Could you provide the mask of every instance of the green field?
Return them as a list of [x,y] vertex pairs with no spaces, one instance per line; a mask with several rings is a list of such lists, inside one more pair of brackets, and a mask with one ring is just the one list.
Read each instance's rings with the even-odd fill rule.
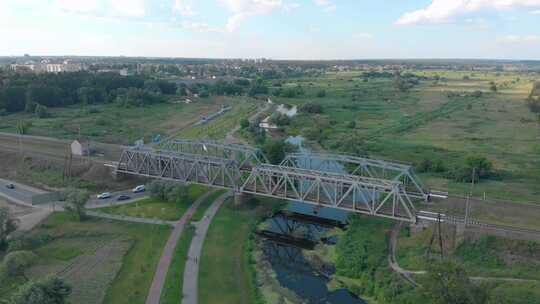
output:
[[[532,87],[533,77],[514,73],[487,73],[440,71],[425,72],[411,71],[417,75],[431,77],[404,93],[395,87],[393,78],[370,78],[364,82],[360,72],[327,73],[317,78],[304,78],[281,81],[281,88],[301,86],[306,93],[296,98],[273,97],[273,102],[300,106],[308,102],[322,105],[323,110],[321,114],[299,113],[283,131],[288,135],[302,135],[310,140],[314,149],[320,146],[327,150],[358,154],[367,154],[374,157],[411,163],[416,165],[426,159],[434,161],[442,160],[447,170],[463,163],[469,155],[486,156],[493,164],[497,177],[477,184],[474,190],[474,196],[508,200],[537,202],[540,194],[540,130],[537,117],[526,108],[526,99]],[[420,175],[429,188],[449,191],[455,195],[463,195],[469,191],[469,184],[453,181],[441,173],[424,173]],[[489,90],[491,80],[499,87],[495,94]],[[482,97],[469,96],[475,91],[483,91]],[[316,93],[324,88],[326,97],[317,97]],[[440,75],[440,81],[433,80],[433,75]],[[470,76],[468,80],[463,79],[465,75]]]
[[[445,256],[453,258],[463,264],[471,276],[498,277],[540,280],[540,243],[532,241],[513,240],[494,236],[483,236],[477,239],[466,239],[455,248],[450,236],[451,232],[443,225],[444,252]],[[429,247],[430,240],[433,234],[432,227],[409,235],[404,228],[398,239],[398,247],[396,251],[396,259],[401,267],[411,270],[421,270],[426,269],[429,262],[427,254]],[[434,242],[431,254],[438,257],[440,252],[438,242]]]
[[32,126],[29,130],[29,134],[58,138],[72,139],[78,137],[80,127],[80,133],[83,138],[90,139],[101,142],[120,144],[132,144],[135,140],[143,138],[148,142],[156,133],[165,136],[171,135],[189,126],[199,120],[201,116],[214,112],[223,104],[231,104],[235,102],[234,98],[220,97],[213,97],[209,98],[201,98],[189,104],[181,103],[175,103],[176,98],[170,102],[141,107],[125,107],[114,104],[105,104],[86,106],[77,105],[65,108],[50,108],[51,117],[39,119],[30,114],[23,113],[13,114],[2,117],[0,124],[0,132],[16,132],[17,121],[23,120],[31,122]]
[[160,200],[162,199],[152,197],[140,200],[133,203],[127,204],[104,208],[101,208],[100,211],[112,214],[118,214],[130,216],[173,221],[179,220],[194,201],[208,191],[208,188],[200,185],[189,185],[187,188],[187,195],[184,200],[177,202],[167,202]]
[[199,272],[199,303],[205,304],[222,303],[252,303],[255,296],[253,283],[248,266],[245,262],[245,255],[248,238],[258,218],[267,213],[272,208],[272,204],[267,203],[257,204],[251,202],[241,207],[234,207],[232,200],[228,200],[221,208],[213,219],[207,234],[202,253]]
[[[149,288],[154,274],[154,269],[161,255],[161,251],[170,233],[170,228],[164,226],[137,224],[89,219],[83,222],[75,221],[70,214],[62,213],[54,213],[42,224],[33,230],[26,236],[25,241],[19,241],[17,248],[35,251],[39,258],[34,265],[25,272],[31,279],[51,274],[58,274],[64,277],[74,287],[72,297],[79,303],[144,303]],[[7,282],[2,282],[0,290],[0,298],[5,300],[24,279],[16,276],[16,278],[8,278]]]

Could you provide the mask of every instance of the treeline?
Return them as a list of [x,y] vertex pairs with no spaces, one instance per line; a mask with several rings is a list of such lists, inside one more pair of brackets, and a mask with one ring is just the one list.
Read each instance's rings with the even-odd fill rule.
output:
[[540,115],[540,81],[539,83],[538,81],[534,83],[533,87],[529,96],[527,102],[529,108],[532,112],[537,114]]
[[35,114],[40,117],[47,117],[47,107],[60,107],[78,104],[85,104],[89,105],[115,102],[124,106],[140,106],[164,102],[167,95],[187,96],[196,94],[200,97],[207,97],[211,95],[222,95],[233,96],[246,94],[252,96],[268,94],[268,88],[261,78],[251,81],[247,79],[237,79],[230,81],[220,80],[213,84],[206,83],[178,84],[162,80],[157,80],[143,75],[123,76],[113,73],[76,72],[76,73],[42,74],[18,73],[0,75],[0,114],[14,113],[23,111]]
[[0,84],[0,112],[11,113],[24,111],[34,112],[38,106],[47,107],[61,107],[76,104],[97,104],[117,101],[130,104],[138,105],[163,101],[162,94],[176,94],[176,84],[165,81],[149,79],[141,76],[122,76],[111,73],[95,74],[87,72],[78,72],[74,73],[44,74],[17,73],[8,75]]

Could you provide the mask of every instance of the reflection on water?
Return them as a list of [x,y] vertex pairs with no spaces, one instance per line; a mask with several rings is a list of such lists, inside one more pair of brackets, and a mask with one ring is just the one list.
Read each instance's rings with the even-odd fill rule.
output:
[[[327,285],[335,271],[335,267],[333,265],[320,262],[315,265],[307,259],[302,253],[302,249],[292,244],[276,241],[269,239],[262,239],[262,248],[264,256],[270,263],[276,275],[276,279],[280,285],[294,292],[304,303],[313,304],[364,304],[364,301],[354,296],[345,289],[341,289],[330,291]],[[332,227],[306,220],[300,220],[292,216],[292,218],[285,214],[279,214],[267,220],[264,225],[267,230],[284,236],[288,236],[295,239],[302,238],[310,241],[317,242],[324,240],[324,234],[329,231]],[[337,238],[333,237],[332,242],[326,242],[335,244]]]
[[[300,247],[294,245],[295,240],[301,239],[315,243],[322,242],[328,245],[336,244],[337,236],[325,237],[326,233],[333,228],[326,223],[333,222],[345,224],[347,219],[347,211],[311,205],[296,201],[290,203],[287,209],[288,214],[279,213],[265,222],[264,226],[267,231],[281,235],[283,240],[288,237],[293,242],[283,242],[267,239],[262,239],[262,247],[264,255],[269,261],[276,274],[276,278],[280,285],[293,291],[304,303],[313,304],[365,304],[366,302],[354,296],[346,289],[329,290],[327,284],[335,271],[334,265],[325,264],[315,265],[305,258]],[[340,173],[347,171],[339,164],[330,164],[322,168],[320,163],[301,160],[297,165],[302,168],[309,169],[317,168],[323,170]],[[298,146],[299,152],[309,152],[309,149],[303,146],[304,138],[300,136],[291,136],[285,141]],[[294,214],[300,214],[305,216],[294,216]]]

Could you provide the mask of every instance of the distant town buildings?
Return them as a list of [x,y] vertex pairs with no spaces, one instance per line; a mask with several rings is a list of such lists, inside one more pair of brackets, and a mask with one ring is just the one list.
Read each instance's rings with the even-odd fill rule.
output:
[[68,60],[65,60],[59,63],[54,63],[49,60],[43,60],[39,62],[29,61],[22,63],[11,64],[10,67],[11,71],[36,72],[58,73],[65,72],[76,72],[82,70],[82,65],[77,63],[73,63]]

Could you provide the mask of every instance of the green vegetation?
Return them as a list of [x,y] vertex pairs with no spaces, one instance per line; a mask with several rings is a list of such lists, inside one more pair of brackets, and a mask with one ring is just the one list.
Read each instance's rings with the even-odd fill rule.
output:
[[420,303],[424,301],[419,293],[414,290],[389,268],[387,261],[388,250],[387,245],[387,235],[392,223],[388,220],[362,216],[353,215],[349,216],[349,224],[345,233],[339,240],[336,250],[336,272],[338,280],[343,277],[342,281],[352,292],[372,298],[381,303]]
[[157,219],[171,221],[179,220],[195,200],[208,191],[208,188],[200,185],[190,185],[188,186],[182,187],[182,193],[178,193],[174,188],[168,188],[171,192],[168,191],[162,192],[163,196],[172,200],[173,201],[165,201],[161,198],[154,197],[143,199],[131,204],[127,204],[99,209],[103,212],[113,214],[120,214],[130,216]]
[[61,278],[54,276],[34,281],[30,281],[20,287],[15,294],[14,294],[9,302],[11,304],[42,304],[47,303],[62,304],[67,302],[66,299],[71,294],[72,288],[61,279]]
[[65,207],[66,211],[70,212],[76,215],[79,221],[84,220],[86,215],[85,212],[85,206],[90,196],[90,194],[86,191],[72,188],[67,190],[64,194],[65,198]]
[[7,244],[6,239],[9,234],[17,229],[17,221],[11,213],[8,207],[0,206],[0,251],[1,251],[5,248]]
[[[273,102],[299,106],[299,114],[281,127],[286,135],[303,135],[316,147],[321,146],[326,150],[357,154],[411,163],[423,171],[422,178],[429,188],[445,190],[455,195],[463,195],[469,192],[468,180],[471,176],[469,161],[472,156],[489,165],[474,190],[473,196],[493,198],[521,201],[536,201],[540,190],[540,166],[537,117],[527,109],[527,103],[538,98],[530,91],[535,76],[496,72],[472,73],[440,70],[436,71],[404,70],[399,77],[387,72],[328,72],[316,77],[292,78],[272,83],[271,90],[283,91],[288,90],[299,91],[304,93],[288,95],[279,94],[272,98]],[[434,164],[434,169],[425,170],[427,163]],[[325,90],[325,97],[316,97],[321,90]],[[497,89],[492,91],[493,83]]]
[[201,203],[193,215],[191,219],[193,221],[197,221],[201,220],[208,207],[214,202],[217,198],[225,193],[225,190],[220,190],[211,194],[204,200]]
[[[271,210],[272,204],[267,202],[259,203],[252,201],[240,207],[234,206],[232,200],[228,200],[217,213],[211,224],[204,244],[199,273],[199,302],[204,304],[219,303],[254,303],[256,296],[254,283],[252,279],[252,274],[244,260],[247,249],[249,236],[256,221]],[[210,290],[213,292],[204,292]]]
[[182,298],[182,292],[183,280],[185,265],[188,257],[188,253],[192,238],[195,231],[194,227],[191,225],[187,225],[184,229],[175,249],[173,258],[170,265],[160,299],[160,304],[166,304],[179,303]]
[[[38,280],[49,275],[61,272],[63,277],[73,288],[71,297],[76,298],[78,303],[94,303],[103,299],[103,303],[144,303],[161,251],[169,235],[170,227],[107,221],[90,218],[81,222],[69,213],[54,213],[43,223],[27,234],[10,241],[8,251],[31,250],[38,256],[34,265],[30,266],[25,273],[30,280]],[[0,299],[8,299],[15,291],[17,287],[27,281],[21,276],[10,276],[7,280],[3,280],[0,289]]]
[[[540,244],[532,241],[513,240],[494,236],[483,236],[477,239],[464,239],[454,251],[450,246],[451,233],[443,229],[444,246],[446,257],[451,258],[463,265],[470,276],[498,277],[540,280],[540,267],[538,263],[540,259]],[[396,253],[396,259],[401,267],[411,270],[426,270],[431,262],[426,254],[433,231],[431,228],[409,235],[404,228],[398,237],[398,247]],[[434,243],[432,252],[436,252],[440,249]]]

